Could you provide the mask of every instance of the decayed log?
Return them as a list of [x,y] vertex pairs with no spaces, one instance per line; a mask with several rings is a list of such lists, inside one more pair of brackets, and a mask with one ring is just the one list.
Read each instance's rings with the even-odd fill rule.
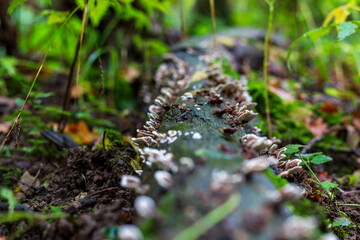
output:
[[279,190],[269,178],[270,171],[285,176],[291,173],[303,171],[298,160],[292,160],[289,165],[281,161],[284,157],[284,148],[278,149],[279,140],[259,137],[259,130],[248,123],[258,115],[252,110],[256,105],[249,96],[245,79],[234,79],[223,74],[221,66],[222,58],[199,49],[182,47],[168,54],[159,68],[155,77],[156,87],[160,89],[161,94],[149,108],[149,119],[133,141],[138,144],[144,167],[141,177],[123,176],[121,183],[123,187],[134,188],[139,195],[135,202],[135,208],[139,216],[137,224],[141,231],[134,226],[121,226],[119,232],[119,238],[141,239],[141,235],[154,239],[302,239],[312,236],[317,226],[315,218],[304,218],[293,215],[285,205],[286,202],[302,197],[304,190],[297,186],[290,184]]

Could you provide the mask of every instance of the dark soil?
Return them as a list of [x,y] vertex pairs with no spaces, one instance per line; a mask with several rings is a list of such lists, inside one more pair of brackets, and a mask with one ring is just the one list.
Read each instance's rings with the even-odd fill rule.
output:
[[[134,193],[120,187],[120,179],[123,174],[134,174],[127,165],[128,157],[134,157],[135,153],[130,147],[118,146],[105,151],[101,149],[92,150],[81,148],[70,149],[66,159],[52,159],[32,160],[20,157],[11,159],[14,161],[2,161],[1,166],[16,166],[24,172],[27,170],[33,177],[39,172],[37,179],[40,180],[41,185],[37,187],[33,186],[29,188],[23,193],[17,195],[23,205],[27,207],[29,212],[51,213],[50,207],[60,207],[62,212],[68,214],[68,217],[52,222],[33,223],[23,237],[27,239],[103,239],[103,228],[132,222]],[[2,225],[1,229],[2,233],[13,232],[15,225]],[[20,183],[20,177],[13,174],[11,186],[16,188]],[[19,224],[29,227],[25,222]],[[2,179],[5,173],[2,171],[2,175]]]

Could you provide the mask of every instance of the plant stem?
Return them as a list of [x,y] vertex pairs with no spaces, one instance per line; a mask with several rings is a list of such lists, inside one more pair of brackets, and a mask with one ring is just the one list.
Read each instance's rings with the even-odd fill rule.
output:
[[300,151],[298,151],[299,155],[299,156],[301,160],[306,166],[310,172],[312,176],[316,179],[320,186],[321,186],[321,182],[317,177],[308,164],[303,158],[301,155]]
[[336,204],[339,206],[349,206],[360,207],[360,204]]
[[183,40],[185,37],[185,28],[184,13],[183,4],[183,0],[179,0],[180,16],[180,22],[181,34]]
[[216,44],[216,26],[215,15],[215,11],[214,0],[209,0],[210,4],[211,14],[212,21],[213,35],[213,49],[215,52]]
[[264,56],[263,70],[264,74],[265,94],[266,115],[269,132],[269,138],[272,138],[272,127],[271,120],[269,103],[268,88],[268,64],[269,66],[268,58],[270,49],[269,48],[269,39],[272,27],[273,18],[274,10],[274,4],[275,0],[265,0],[266,2],[269,6],[269,12],[268,25],[267,32],[265,37]]
[[16,125],[19,121],[23,110],[27,101],[31,94],[37,80],[38,76],[39,76],[46,61],[48,55],[51,50],[52,44],[54,40],[57,36],[62,30],[63,28],[79,8],[80,7],[78,7],[73,10],[53,36],[50,41],[49,46],[44,56],[40,66],[32,82],[31,86],[25,99],[22,105],[16,118],[12,124],[12,125],[5,137],[0,146],[0,151],[2,150],[6,142],[12,131]]

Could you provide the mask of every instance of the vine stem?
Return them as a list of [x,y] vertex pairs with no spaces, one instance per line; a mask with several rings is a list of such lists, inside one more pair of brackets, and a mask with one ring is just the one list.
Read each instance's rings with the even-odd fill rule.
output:
[[264,57],[263,70],[264,74],[265,94],[265,99],[266,115],[269,132],[269,138],[272,138],[272,128],[270,112],[268,88],[268,79],[269,51],[270,53],[269,44],[269,40],[272,27],[273,18],[274,10],[274,4],[275,0],[265,0],[266,2],[269,6],[269,10],[268,25],[266,34],[265,38],[264,53]]

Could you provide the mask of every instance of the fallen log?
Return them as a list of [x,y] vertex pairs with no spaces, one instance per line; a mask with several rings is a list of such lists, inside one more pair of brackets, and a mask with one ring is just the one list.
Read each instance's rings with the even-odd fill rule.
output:
[[123,176],[121,183],[122,187],[133,188],[139,194],[134,205],[138,215],[137,225],[141,230],[131,225],[121,226],[118,233],[120,239],[165,239],[309,239],[319,238],[318,221],[317,216],[305,217],[297,216],[285,205],[289,202],[301,198],[305,190],[293,184],[289,184],[279,190],[270,179],[276,174],[283,176],[305,173],[297,159],[284,163],[284,148],[278,148],[279,140],[259,136],[259,129],[248,123],[258,115],[253,110],[256,105],[248,94],[246,78],[240,80],[224,75],[221,64],[225,61],[223,56],[208,53],[204,50],[192,47],[181,47],[168,54],[156,73],[155,82],[161,93],[155,100],[155,104],[149,107],[148,120],[143,128],[133,140],[139,147],[143,163],[143,173],[139,172],[141,179],[133,176]]

